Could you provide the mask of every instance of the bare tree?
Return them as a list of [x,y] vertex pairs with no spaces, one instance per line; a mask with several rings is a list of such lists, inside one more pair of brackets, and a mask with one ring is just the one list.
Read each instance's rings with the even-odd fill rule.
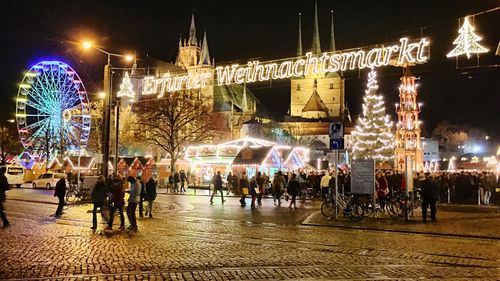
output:
[[87,144],[87,150],[95,152],[102,152],[101,145],[102,147],[101,140],[102,136],[103,106],[103,101],[95,101],[90,103],[91,111],[90,109],[91,119],[91,127],[89,140]]
[[170,155],[171,159],[171,172],[175,172],[175,163],[184,152],[188,145],[203,142],[210,142],[213,138],[217,131],[216,122],[210,122],[213,114],[211,107],[196,96],[186,92],[172,94],[156,100],[147,100],[137,103],[138,109],[138,116],[136,137],[142,141],[162,149]]
[[[137,126],[138,117],[136,112],[132,111],[132,105],[127,106],[119,107],[120,112],[119,119],[119,152],[124,153],[129,155],[133,155],[137,152],[144,148],[140,139],[137,138],[136,133],[138,131]],[[112,131],[113,129],[112,137],[110,141],[111,146],[111,150],[114,154],[115,143],[116,139],[114,133],[116,129],[115,119],[113,120]]]
[[450,123],[446,121],[442,121],[442,122],[438,124],[435,128],[432,133],[433,138],[437,139],[440,145],[448,151],[456,151],[458,146],[463,144],[468,139],[468,135],[465,130],[456,125]]
[[17,136],[17,132],[12,128],[8,126],[3,126],[3,124],[0,128],[0,165],[6,165],[6,159],[8,155],[15,155],[21,152],[22,148],[21,144]]

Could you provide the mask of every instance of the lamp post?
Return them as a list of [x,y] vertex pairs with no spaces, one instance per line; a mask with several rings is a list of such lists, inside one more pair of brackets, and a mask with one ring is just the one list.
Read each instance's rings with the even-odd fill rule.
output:
[[[106,180],[108,176],[109,149],[110,133],[110,127],[112,95],[112,69],[110,61],[111,60],[111,56],[124,58],[128,61],[132,61],[134,56],[128,55],[123,55],[109,52],[102,49],[93,45],[91,41],[86,41],[81,44],[86,49],[92,48],[106,55],[107,55],[107,63],[104,67],[104,75],[103,88],[105,95],[103,102],[103,121],[104,123],[102,127],[102,139],[101,141],[102,145],[103,161],[101,169],[101,173]],[[115,172],[118,167],[114,167]]]

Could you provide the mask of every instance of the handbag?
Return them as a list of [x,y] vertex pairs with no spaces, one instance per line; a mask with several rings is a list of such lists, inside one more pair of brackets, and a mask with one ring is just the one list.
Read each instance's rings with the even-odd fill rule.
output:
[[260,192],[259,187],[255,187],[254,189],[256,194],[260,194]]
[[249,189],[245,187],[243,188],[242,189],[242,194],[244,195],[248,195],[249,190],[247,190]]

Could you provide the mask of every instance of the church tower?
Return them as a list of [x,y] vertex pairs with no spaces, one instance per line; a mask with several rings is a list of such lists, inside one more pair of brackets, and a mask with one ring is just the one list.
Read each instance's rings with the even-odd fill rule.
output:
[[[310,70],[308,75],[291,79],[291,93],[290,116],[295,117],[300,117],[308,119],[314,119],[331,117],[332,118],[343,118],[345,105],[344,88],[344,80],[338,73],[314,74]],[[309,51],[318,57],[322,53],[319,33],[318,14],[318,7],[316,1],[315,6],[311,49]],[[302,39],[301,14],[299,14],[297,56],[304,56],[302,49]],[[327,52],[336,52],[333,19],[333,10],[331,14],[330,41],[330,48]],[[312,108],[313,105],[317,105],[317,108]]]
[[207,32],[205,31],[203,35],[203,40],[199,43],[196,32],[195,18],[193,13],[189,30],[189,37],[183,41],[180,37],[178,55],[175,64],[186,70],[188,74],[193,74],[203,72],[208,72],[210,75],[206,86],[198,90],[198,97],[209,103],[213,108],[214,94],[214,64],[210,61],[209,46],[208,48]]
[[191,24],[189,30],[189,38],[182,43],[182,38],[180,38],[179,45],[179,51],[176,63],[179,66],[185,69],[198,64],[199,59],[201,51],[201,46],[199,46],[196,35],[196,30],[194,14],[193,13],[191,20]]

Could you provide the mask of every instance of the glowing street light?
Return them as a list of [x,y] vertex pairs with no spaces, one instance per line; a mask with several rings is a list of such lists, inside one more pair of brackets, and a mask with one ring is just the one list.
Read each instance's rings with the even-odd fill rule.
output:
[[[101,172],[106,179],[108,175],[108,167],[110,147],[109,148],[110,136],[110,126],[112,99],[111,87],[112,83],[112,75],[111,56],[123,58],[125,61],[130,62],[135,61],[135,56],[128,54],[124,55],[109,52],[96,46],[90,41],[87,40],[82,42],[83,49],[94,49],[107,55],[107,63],[104,67],[104,83],[103,92],[98,93],[99,98],[103,100],[103,118],[104,124],[102,127],[102,146],[103,160]],[[114,173],[117,174],[118,144],[118,136],[119,106],[117,102],[115,105],[115,115],[116,139],[115,144]]]
[[82,44],[83,48],[85,49],[89,49],[93,46],[92,42],[88,41],[84,41]]
[[134,61],[134,56],[129,54],[128,54],[124,56],[124,58],[127,62],[131,62]]

